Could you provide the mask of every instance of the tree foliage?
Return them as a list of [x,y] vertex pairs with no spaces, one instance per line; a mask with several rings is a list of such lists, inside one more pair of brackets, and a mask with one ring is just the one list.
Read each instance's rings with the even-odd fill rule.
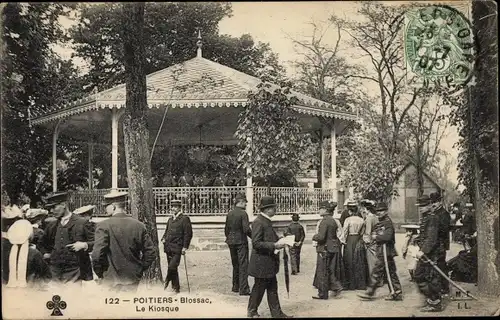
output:
[[[67,3],[8,3],[3,8],[3,30],[4,49],[2,63],[2,81],[3,143],[3,179],[7,192],[14,202],[23,193],[35,202],[50,189],[50,182],[51,132],[39,127],[31,127],[30,118],[37,112],[44,110],[48,107],[78,96],[81,91],[76,70],[70,61],[65,61],[53,52],[52,45],[66,40],[66,36],[58,21],[61,16],[67,15],[74,5]],[[79,169],[71,166],[65,170],[61,170],[58,174],[70,178],[69,186],[79,185]],[[71,150],[71,141],[63,141],[57,151],[63,159],[65,153]]]
[[[218,24],[223,18],[231,16],[231,5],[227,3],[204,3],[178,2],[174,3],[153,2],[145,4],[145,39],[146,53],[145,72],[148,74],[195,57],[197,30],[201,31],[203,42],[203,57],[255,76],[266,76],[275,81],[282,80],[285,71],[278,61],[277,55],[272,52],[269,45],[261,43],[256,44],[250,35],[242,35],[239,39],[225,35],[219,35]],[[74,45],[75,55],[87,61],[90,67],[86,79],[88,86],[87,90],[91,91],[95,88],[102,90],[123,82],[124,78],[123,51],[121,33],[120,5],[115,3],[82,5],[78,24],[71,29],[71,35]]]
[[248,103],[245,108],[240,114],[236,133],[239,149],[238,162],[243,166],[250,166],[254,177],[265,178],[269,185],[272,176],[281,171],[288,171],[294,175],[300,171],[300,160],[304,157],[303,149],[310,143],[308,135],[303,134],[297,115],[290,107],[296,103],[296,98],[290,95],[289,88],[276,88],[266,83],[260,83],[257,92],[250,93],[248,97]]

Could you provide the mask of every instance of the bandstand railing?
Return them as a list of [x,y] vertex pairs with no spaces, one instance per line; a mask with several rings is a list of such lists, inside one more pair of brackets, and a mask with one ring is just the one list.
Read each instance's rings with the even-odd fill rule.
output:
[[[154,196],[154,209],[157,216],[164,216],[169,214],[171,200],[178,199],[182,200],[183,211],[190,216],[225,216],[234,206],[235,202],[235,198],[238,193],[245,193],[247,187],[243,186],[229,186],[227,187],[161,187],[153,188]],[[259,212],[258,207],[262,196],[269,195],[274,197],[277,203],[277,214],[281,215],[285,215],[297,212],[301,214],[310,214],[317,213],[319,204],[322,201],[332,199],[333,191],[328,189],[294,188],[288,187],[254,187],[254,196],[253,200],[254,208],[254,213]],[[91,204],[96,205],[96,215],[100,216],[105,214],[105,210],[102,204],[104,195],[110,191],[109,189],[96,189],[92,190],[84,190],[74,191],[70,193],[69,201],[70,209],[73,210],[82,206]],[[119,189],[119,191],[125,191],[128,189]]]

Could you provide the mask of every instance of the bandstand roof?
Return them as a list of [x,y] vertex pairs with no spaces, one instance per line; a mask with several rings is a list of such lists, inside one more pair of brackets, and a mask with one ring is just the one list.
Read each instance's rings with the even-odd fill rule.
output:
[[[147,75],[147,96],[149,108],[159,108],[167,105],[171,108],[188,108],[229,107],[246,106],[248,92],[256,89],[261,80],[257,78],[231,68],[201,57],[196,57],[183,63],[174,65],[151,74]],[[111,108],[125,108],[125,83],[107,90],[99,92],[65,105],[52,107],[47,110],[33,115],[32,124],[39,124],[65,118],[77,114],[93,110]],[[295,91],[291,93],[298,98],[299,102],[294,108],[299,112],[305,114],[352,121],[356,119],[356,114],[346,107],[336,106]]]
[[[186,143],[201,140],[201,135],[196,128],[208,123],[217,123],[211,132],[205,134],[202,140],[219,141],[226,139],[229,144],[235,143],[234,135],[239,112],[238,107],[244,107],[247,103],[247,96],[250,91],[255,91],[262,80],[205,58],[200,54],[194,58],[147,75],[147,99],[150,110],[148,121],[151,128],[159,128],[166,105],[168,108],[168,126],[162,130],[161,144],[172,143],[172,137],[183,137]],[[92,134],[99,131],[99,138],[110,139],[109,126],[104,124],[109,122],[111,116],[109,111],[113,109],[124,109],[126,96],[125,83],[110,89],[95,93],[65,105],[55,106],[32,115],[32,124],[51,127],[62,119],[63,131],[70,135],[78,130],[85,130]],[[340,132],[348,123],[357,119],[356,112],[346,107],[333,105],[292,90],[291,94],[298,98],[298,102],[293,108],[299,112],[307,130],[317,130],[321,125],[318,117],[334,119],[337,127]],[[275,88],[279,87],[271,84]]]

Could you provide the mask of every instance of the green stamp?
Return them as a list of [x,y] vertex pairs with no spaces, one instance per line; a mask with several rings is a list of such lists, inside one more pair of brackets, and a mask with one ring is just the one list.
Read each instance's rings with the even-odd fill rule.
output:
[[411,85],[427,87],[441,87],[454,88],[467,83],[472,79],[475,59],[473,35],[471,24],[464,14],[453,8],[441,5],[431,5],[413,9],[405,13],[404,45],[407,74],[407,82]]

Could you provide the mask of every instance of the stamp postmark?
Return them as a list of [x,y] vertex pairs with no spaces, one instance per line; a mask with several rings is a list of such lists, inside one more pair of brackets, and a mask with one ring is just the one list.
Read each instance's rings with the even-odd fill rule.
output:
[[405,53],[405,61],[407,69],[407,83],[414,86],[454,88],[469,82],[473,76],[473,71],[475,59],[475,50],[472,27],[470,22],[463,13],[451,7],[443,5],[431,5],[410,9],[405,15],[404,43]]

